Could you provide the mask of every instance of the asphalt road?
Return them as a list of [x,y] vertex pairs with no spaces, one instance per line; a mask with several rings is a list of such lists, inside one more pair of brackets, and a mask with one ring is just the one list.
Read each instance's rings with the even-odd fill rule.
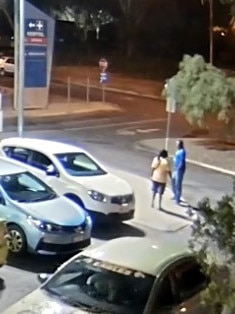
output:
[[[42,120],[38,119],[29,122],[26,126],[26,136],[48,138],[60,140],[82,146],[86,148],[105,164],[117,168],[149,178],[151,160],[154,154],[135,150],[135,143],[142,139],[147,139],[157,137],[164,137],[165,133],[166,119],[166,115],[162,104],[151,100],[123,95],[116,94],[116,96],[110,96],[112,101],[117,103],[125,109],[125,113],[121,115],[115,116],[108,114],[99,117],[95,116],[88,119],[84,117],[80,119],[77,117],[62,120],[56,119],[46,119]],[[10,258],[8,266],[3,267],[1,271],[1,276],[5,279],[6,289],[2,292],[0,306],[0,313],[8,306],[38,286],[36,278],[36,273],[41,272],[51,272],[63,261],[57,258],[35,257],[29,256],[21,259],[16,259]],[[193,166],[189,166],[184,184],[184,196],[189,202],[194,204],[204,196],[208,196],[212,198],[219,197],[224,193],[231,191],[232,184],[232,179],[228,176]],[[149,236],[159,239],[172,237],[172,235],[145,227],[137,225],[130,226],[123,224],[117,228],[103,229],[94,230],[93,235],[93,243],[96,245],[112,238],[126,235]],[[181,136],[183,132],[188,132],[187,125],[177,128],[177,116],[173,123],[174,136]],[[11,132],[4,135],[6,136],[15,135],[16,126],[13,124],[7,126],[7,131]],[[179,239],[179,242],[185,235],[181,232],[174,234],[174,239]]]

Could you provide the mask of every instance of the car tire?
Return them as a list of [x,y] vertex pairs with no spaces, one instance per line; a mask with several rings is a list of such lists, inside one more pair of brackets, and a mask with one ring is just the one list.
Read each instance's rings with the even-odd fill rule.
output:
[[5,76],[5,71],[2,67],[0,70],[0,76]]
[[12,225],[8,225],[8,231],[9,237],[8,242],[8,246],[10,253],[17,255],[22,255],[26,253],[27,251],[27,240],[24,231],[18,226],[14,224],[10,224]]

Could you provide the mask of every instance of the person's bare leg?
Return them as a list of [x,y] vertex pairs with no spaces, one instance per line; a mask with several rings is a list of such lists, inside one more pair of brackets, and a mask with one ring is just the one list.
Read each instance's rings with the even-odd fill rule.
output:
[[151,207],[154,208],[154,203],[156,195],[156,192],[153,192],[152,201]]
[[159,193],[159,202],[158,206],[159,204],[158,209],[161,210],[162,197],[162,193]]

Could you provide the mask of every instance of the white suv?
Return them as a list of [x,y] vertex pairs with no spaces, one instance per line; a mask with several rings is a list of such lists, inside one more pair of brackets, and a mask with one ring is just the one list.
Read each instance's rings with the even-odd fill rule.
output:
[[3,76],[7,74],[10,75],[14,75],[15,64],[14,63],[14,57],[6,56],[4,56],[0,58],[0,75]]
[[11,158],[17,163],[36,175],[53,188],[59,194],[64,195],[74,201],[88,211],[93,219],[113,221],[119,220],[119,221],[131,219],[134,215],[135,200],[133,190],[127,182],[120,178],[110,173],[96,160],[86,151],[78,147],[58,142],[38,139],[16,138],[10,138],[1,140],[0,147],[0,155]]

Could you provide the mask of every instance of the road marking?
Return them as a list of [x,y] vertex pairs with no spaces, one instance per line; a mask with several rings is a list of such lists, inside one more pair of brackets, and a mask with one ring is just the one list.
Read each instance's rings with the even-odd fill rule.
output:
[[125,136],[130,135],[135,135],[136,133],[137,132],[125,129],[120,129],[118,130],[117,130],[116,134],[119,135]]
[[148,133],[157,132],[161,130],[162,129],[156,128],[152,128],[154,129],[137,129],[136,132],[139,133]]
[[63,130],[68,131],[74,131],[94,129],[111,128],[111,127],[120,126],[137,125],[145,124],[155,122],[159,122],[166,121],[165,117],[163,120],[163,118],[161,119],[153,119],[139,120],[127,122],[119,122],[107,124],[98,125],[88,126],[78,127],[70,128],[66,128]]

